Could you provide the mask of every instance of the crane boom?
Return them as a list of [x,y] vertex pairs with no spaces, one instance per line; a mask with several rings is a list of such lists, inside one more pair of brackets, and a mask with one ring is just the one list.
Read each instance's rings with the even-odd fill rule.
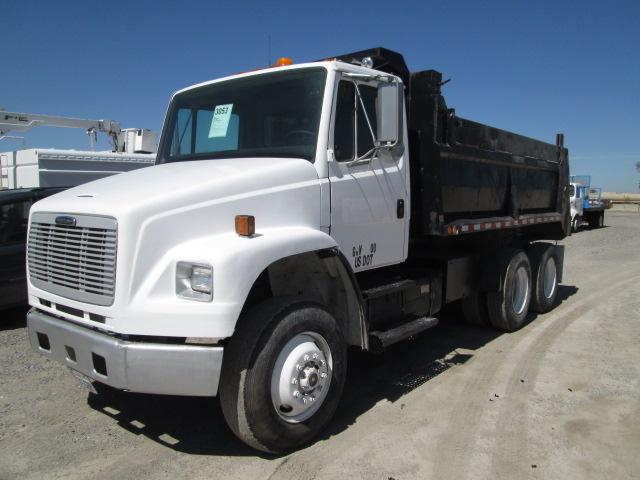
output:
[[8,133],[12,131],[26,131],[37,126],[49,126],[71,128],[81,128],[86,130],[89,136],[92,147],[94,145],[96,132],[102,132],[108,134],[112,140],[115,151],[122,151],[122,146],[120,140],[121,127],[119,123],[111,120],[95,120],[58,116],[13,112],[0,110],[0,140]]

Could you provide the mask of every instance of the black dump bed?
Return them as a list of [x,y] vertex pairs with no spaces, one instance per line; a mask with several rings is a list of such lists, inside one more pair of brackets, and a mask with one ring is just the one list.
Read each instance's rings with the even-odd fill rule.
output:
[[441,93],[442,74],[434,70],[410,73],[401,55],[382,48],[376,48],[339,57],[342,61],[350,61],[368,56],[373,59],[375,68],[400,76],[405,83],[410,141],[409,149],[412,172],[412,236],[437,235],[458,235],[496,229],[520,229],[522,234],[531,238],[561,239],[568,233],[568,187],[569,181],[568,150],[564,148],[562,135],[558,135],[556,145],[543,142],[459,117],[448,107]]

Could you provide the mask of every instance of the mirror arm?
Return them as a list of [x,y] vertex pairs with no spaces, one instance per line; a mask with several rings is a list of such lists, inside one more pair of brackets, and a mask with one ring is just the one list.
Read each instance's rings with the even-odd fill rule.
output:
[[[367,151],[367,152],[351,161],[346,163],[348,167],[359,164],[368,163],[372,160],[376,152],[378,151],[379,147],[374,147]],[[370,158],[369,155],[373,155]]]
[[373,143],[375,145],[377,144],[377,140],[372,128],[370,120],[366,109],[359,89],[358,84],[354,81],[355,90],[357,95],[368,126],[370,133],[372,137]]
[[397,82],[397,78],[389,75],[385,75],[379,74],[375,75],[355,73],[347,72],[342,72],[343,76],[354,79],[361,79],[366,81],[377,80],[386,82],[390,83]]

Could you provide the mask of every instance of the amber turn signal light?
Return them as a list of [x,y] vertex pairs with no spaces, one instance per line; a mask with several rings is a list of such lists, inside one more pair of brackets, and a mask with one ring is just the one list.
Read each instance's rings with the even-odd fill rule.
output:
[[280,57],[282,58],[278,58],[276,62],[276,66],[288,66],[293,64],[293,60],[291,58],[287,57]]
[[237,215],[235,218],[235,230],[238,235],[243,236],[251,236],[255,234],[255,217],[250,215]]

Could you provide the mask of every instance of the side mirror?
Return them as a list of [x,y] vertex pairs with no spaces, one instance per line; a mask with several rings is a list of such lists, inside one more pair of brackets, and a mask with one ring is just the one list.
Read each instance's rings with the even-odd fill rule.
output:
[[401,119],[402,117],[402,88],[400,83],[394,82],[392,83],[381,83],[378,87],[377,103],[376,108],[377,112],[377,136],[378,146],[384,147],[387,146],[392,147],[401,141],[402,137]]

